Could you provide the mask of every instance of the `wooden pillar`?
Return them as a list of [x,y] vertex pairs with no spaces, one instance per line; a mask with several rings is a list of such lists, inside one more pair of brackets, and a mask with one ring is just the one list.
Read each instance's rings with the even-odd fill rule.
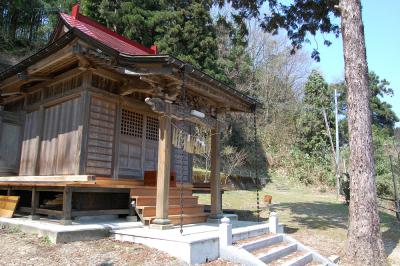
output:
[[[90,85],[85,85],[82,92],[81,95],[81,106],[80,123],[79,128],[81,135],[81,144],[80,151],[79,166],[77,170],[77,174],[81,174],[82,175],[86,174],[86,169],[87,149],[88,129],[91,99],[91,95],[90,95],[87,87],[85,87]],[[84,84],[88,83],[89,76],[88,78],[88,73],[85,73],[84,78],[85,82]]]
[[210,179],[211,193],[211,212],[209,218],[212,219],[217,219],[222,218],[222,204],[220,174],[220,124],[217,120],[216,126],[211,131],[211,175]]
[[38,111],[37,133],[36,140],[37,140],[37,144],[35,152],[36,156],[36,160],[35,164],[34,175],[40,175],[40,161],[41,145],[43,132],[44,122],[44,109],[43,105],[40,105],[40,107]]
[[32,190],[31,207],[31,214],[30,219],[33,220],[39,220],[40,218],[40,216],[36,214],[37,209],[39,206],[39,191],[37,191],[36,187],[33,187]]
[[66,225],[71,225],[72,223],[72,215],[71,217],[72,211],[72,188],[67,186],[64,187],[63,196],[63,217],[61,221],[61,224]]
[[166,229],[172,226],[168,217],[168,212],[169,186],[170,180],[171,158],[172,134],[171,123],[170,110],[171,108],[170,103],[165,103],[165,113],[160,117],[159,130],[158,162],[157,179],[156,218],[151,225],[151,228],[160,229]]

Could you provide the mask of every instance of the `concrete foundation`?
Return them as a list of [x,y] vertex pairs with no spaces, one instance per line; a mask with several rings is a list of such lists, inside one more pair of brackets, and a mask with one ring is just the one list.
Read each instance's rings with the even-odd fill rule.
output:
[[59,221],[41,218],[40,220],[32,220],[28,217],[16,218],[4,218],[0,217],[0,226],[7,228],[14,228],[23,232],[32,234],[36,234],[42,237],[48,237],[52,243],[65,243],[77,241],[94,240],[109,237],[111,230],[125,229],[128,228],[143,227],[141,222],[129,222],[124,219],[102,220],[97,221],[93,219],[86,222],[81,222],[71,221],[71,224],[67,226],[60,225]]
[[[219,258],[219,224],[215,223],[202,223],[200,224],[184,225],[183,230],[183,234],[180,234],[180,226],[175,226],[169,230],[162,230],[152,229],[148,227],[123,229],[119,230],[112,230],[112,236],[117,240],[144,244],[144,245],[161,250],[171,255],[179,258],[190,264],[196,264],[208,262]],[[250,236],[254,236],[269,232],[268,224],[261,224],[252,222],[236,221],[232,221],[232,227],[233,241],[244,239]]]

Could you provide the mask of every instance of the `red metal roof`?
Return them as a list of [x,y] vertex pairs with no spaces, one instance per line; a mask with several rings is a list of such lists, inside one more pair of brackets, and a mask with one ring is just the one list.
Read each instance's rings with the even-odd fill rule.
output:
[[136,42],[118,34],[114,32],[93,20],[79,13],[79,5],[75,5],[72,10],[71,15],[60,13],[61,18],[65,23],[71,27],[76,28],[82,32],[102,43],[107,46],[119,52],[128,54],[133,55],[146,55],[157,54],[157,47],[154,45],[150,48],[144,46]]

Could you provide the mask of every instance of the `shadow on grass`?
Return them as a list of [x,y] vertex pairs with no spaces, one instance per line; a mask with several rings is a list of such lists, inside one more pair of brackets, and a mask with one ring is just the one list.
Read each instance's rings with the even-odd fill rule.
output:
[[[256,210],[239,210],[236,209],[232,210],[224,210],[224,212],[229,213],[233,213],[238,215],[238,219],[242,221],[252,221],[256,222],[258,221],[257,212]],[[267,218],[263,217],[260,214],[259,221],[260,222],[264,222],[268,220]]]
[[[321,202],[318,201],[314,202],[282,203],[271,206],[271,211],[276,211],[278,212],[286,210],[290,210],[289,222],[296,224],[296,223],[309,229],[318,229],[322,230],[338,228],[347,230],[348,220],[348,206],[339,203]],[[396,220],[395,216],[384,212],[380,212],[381,229],[383,230],[382,235],[386,252],[389,256],[399,243],[400,237],[400,223]],[[300,229],[293,225],[285,228],[285,233],[292,234]]]
[[382,212],[380,212],[381,226],[381,228],[385,229],[388,228],[388,229],[382,232],[382,236],[384,243],[385,250],[389,256],[400,242],[400,223],[395,217],[395,216]]
[[276,211],[278,212],[286,210],[290,210],[291,213],[289,218],[291,222],[297,223],[310,229],[323,229],[336,228],[347,229],[348,211],[348,207],[338,203],[322,202],[317,201],[315,202],[282,203],[271,206],[271,211]]

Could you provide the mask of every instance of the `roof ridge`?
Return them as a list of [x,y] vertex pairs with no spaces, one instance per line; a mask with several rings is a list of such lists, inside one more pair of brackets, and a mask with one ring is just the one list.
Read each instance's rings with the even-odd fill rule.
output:
[[151,54],[155,54],[155,51],[148,47],[117,33],[116,32],[111,30],[103,25],[95,21],[90,18],[79,13],[75,17],[71,16],[72,18],[87,24],[96,28],[113,36],[120,40],[128,43]]
[[121,49],[121,46],[125,46],[129,50],[130,48],[135,49],[141,53],[153,55],[158,55],[157,46],[153,45],[150,48],[136,41],[130,39],[110,29],[91,18],[83,15],[79,12],[80,8],[80,4],[75,4],[72,8],[71,15],[61,12],[59,13],[62,21],[70,27],[75,28],[85,27],[88,30],[83,32],[88,35],[92,32],[97,32],[101,34],[105,34],[105,36],[100,36],[104,38],[97,37],[101,42],[110,44],[110,40],[107,39],[115,38],[119,42],[120,50],[121,53],[124,49]]

